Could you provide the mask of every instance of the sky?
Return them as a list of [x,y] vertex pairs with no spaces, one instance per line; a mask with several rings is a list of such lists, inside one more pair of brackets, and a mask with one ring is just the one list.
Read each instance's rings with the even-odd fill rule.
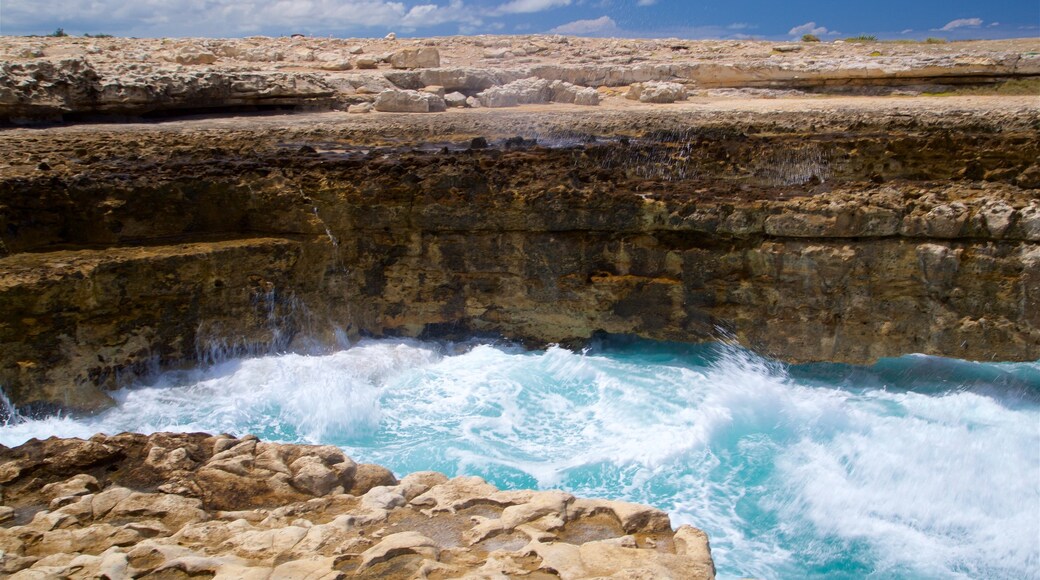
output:
[[952,40],[974,38],[1040,37],[1040,0],[875,0],[851,2],[840,0],[341,0],[0,0],[0,35],[49,34],[60,28],[73,36],[86,33],[146,37],[238,37],[254,35],[280,36],[298,33],[315,36],[378,37],[392,31],[401,36],[432,36],[462,34],[519,34],[552,33],[610,37],[639,37],[797,39],[808,32],[826,40],[866,34],[888,39],[940,37]]

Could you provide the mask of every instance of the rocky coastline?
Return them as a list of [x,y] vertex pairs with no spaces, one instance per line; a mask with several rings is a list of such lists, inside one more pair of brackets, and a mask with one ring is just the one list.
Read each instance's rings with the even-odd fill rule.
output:
[[[1001,361],[1040,360],[1040,116],[1036,93],[1040,63],[1034,39],[931,44],[623,40],[528,36],[399,40],[292,38],[202,39],[0,38],[0,378],[6,414],[93,413],[113,405],[109,392],[167,370],[209,364],[232,357],[286,352],[327,353],[365,336],[449,339],[492,337],[537,347],[553,343],[577,346],[602,333],[687,343],[730,339],[783,361],[864,364],[909,353]],[[278,444],[229,435],[127,433],[0,447],[0,572],[13,577],[714,578],[706,534],[651,508],[548,491],[501,491],[476,478],[417,473],[398,478],[380,466],[357,464],[336,448]]]
[[125,434],[78,439],[33,440],[15,448],[0,448],[0,573],[10,578],[432,578],[591,578],[596,577],[702,579],[715,578],[706,534],[686,525],[673,531],[667,514],[653,508],[621,502],[578,498],[560,491],[500,491],[476,477],[448,478],[436,472],[413,473],[399,480],[383,467],[355,463],[336,447],[289,445],[262,442],[251,436],[158,433],[153,435]]
[[809,99],[670,105],[663,111],[545,105],[539,110],[488,109],[437,115],[321,113],[0,131],[4,170],[0,183],[0,297],[0,382],[11,401],[26,412],[100,409],[110,404],[106,391],[166,369],[240,355],[290,351],[321,352],[366,335],[456,339],[482,335],[518,340],[535,347],[551,343],[578,344],[599,332],[685,342],[715,341],[721,331],[756,350],[786,361],[869,362],[915,352],[979,360],[1034,360],[1040,357],[1040,325],[1038,113],[1031,97]]

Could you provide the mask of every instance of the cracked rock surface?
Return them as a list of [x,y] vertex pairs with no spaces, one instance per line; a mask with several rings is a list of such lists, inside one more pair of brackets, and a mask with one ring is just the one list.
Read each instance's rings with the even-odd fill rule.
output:
[[[417,90],[434,86],[459,92],[485,107],[518,106],[532,95],[518,87],[503,88],[523,78],[530,83],[564,83],[536,102],[568,103],[583,106],[656,106],[684,99],[687,92],[703,96],[720,96],[720,90],[767,97],[810,92],[853,94],[916,94],[947,91],[960,86],[988,86],[1040,76],[1040,60],[1033,39],[924,44],[862,43],[777,43],[746,41],[695,41],[672,39],[600,39],[529,35],[454,37],[399,40],[313,38],[169,39],[3,37],[0,41],[0,121],[14,123],[259,110],[341,110],[372,101],[384,90]],[[646,94],[634,103],[625,104],[626,87],[648,82]],[[387,112],[443,112],[444,107],[413,106],[376,109]]]
[[417,472],[399,480],[381,466],[355,463],[336,447],[275,444],[247,436],[160,433],[149,435],[125,434],[78,439],[32,440],[16,448],[0,448],[0,573],[10,578],[488,578],[645,578],[714,579],[714,570],[706,534],[685,524],[673,532],[667,514],[647,506],[579,497],[560,491],[502,491],[475,477],[448,478],[436,472]]

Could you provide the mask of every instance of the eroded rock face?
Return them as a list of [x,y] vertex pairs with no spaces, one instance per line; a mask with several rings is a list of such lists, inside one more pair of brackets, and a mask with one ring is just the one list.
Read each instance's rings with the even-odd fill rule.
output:
[[[6,168],[0,191],[0,382],[7,396],[25,412],[98,409],[108,403],[105,391],[161,369],[210,362],[217,356],[336,348],[357,335],[461,338],[490,332],[537,346],[553,342],[578,345],[599,331],[686,342],[716,340],[720,328],[760,352],[786,360],[862,363],[913,352],[986,360],[1040,359],[1040,291],[1036,257],[1040,236],[1040,195],[1029,184],[1037,159],[1036,111],[961,110],[906,118],[913,100],[902,100],[891,117],[869,110],[721,115],[678,102],[670,114],[598,112],[542,115],[501,110],[451,117],[352,115],[350,121],[282,126],[272,120],[230,131],[218,122],[105,131],[94,128],[3,133]],[[525,130],[544,140],[517,138]]]
[[149,574],[233,577],[410,578],[420,575],[492,577],[543,576],[595,578],[615,575],[691,580],[715,578],[706,534],[687,525],[673,531],[666,513],[629,503],[577,498],[564,492],[501,491],[475,477],[449,479],[435,472],[416,473],[399,480],[378,466],[356,465],[337,448],[273,444],[246,437],[159,433],[149,436],[128,434],[84,440],[34,440],[14,449],[0,448],[0,483],[3,487],[3,505],[0,509],[0,573],[14,577],[136,577]]

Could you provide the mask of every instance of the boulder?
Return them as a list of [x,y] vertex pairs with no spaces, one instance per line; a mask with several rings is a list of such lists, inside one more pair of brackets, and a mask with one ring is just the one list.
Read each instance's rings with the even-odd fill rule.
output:
[[438,96],[442,98],[445,96],[445,89],[443,86],[433,85],[423,87],[420,91],[423,92],[433,94]]
[[439,112],[446,110],[446,105],[444,99],[434,94],[411,90],[395,90],[391,89],[384,91],[378,95],[375,101],[375,110],[382,112],[401,112],[416,113]]
[[503,83],[502,81],[515,80],[515,76],[498,71],[491,71],[483,69],[459,68],[434,68],[418,71],[419,81],[423,85],[432,85],[443,86],[446,91],[458,91],[469,94],[481,91]]
[[407,90],[418,90],[430,84],[436,83],[426,83],[421,80],[419,71],[412,71],[392,70],[384,72],[383,77],[397,88]]
[[421,48],[414,48],[404,49],[394,52],[390,57],[390,63],[393,68],[398,69],[434,68],[440,66],[440,60],[439,51],[433,47],[423,47]]
[[493,87],[480,93],[476,96],[482,106],[494,108],[512,107],[520,105],[519,94],[517,90],[513,88],[501,87]]
[[445,95],[444,97],[447,107],[452,108],[463,108],[467,106],[467,97],[463,93],[457,92],[452,92]]
[[346,59],[336,60],[322,61],[317,64],[316,67],[322,70],[339,71],[352,69],[352,65],[350,61]]
[[598,92],[594,89],[590,87],[586,87],[577,91],[574,100],[574,104],[579,105],[594,106],[599,104],[600,97]]
[[359,69],[374,69],[378,68],[378,62],[376,58],[370,56],[366,56],[357,58],[354,62],[355,66]]
[[477,96],[483,106],[495,108],[502,107],[510,107],[525,104],[541,104],[553,102],[562,103],[573,103],[585,105],[596,105],[599,101],[599,96],[597,90],[587,87],[580,87],[564,81],[551,81],[534,77],[530,77],[514,81],[502,86],[494,87],[481,92]]
[[688,98],[685,86],[679,83],[667,82],[650,81],[643,83],[635,83],[631,85],[625,98],[632,100],[638,100],[645,103],[670,103]]
[[290,467],[293,472],[292,483],[293,487],[302,492],[315,496],[323,496],[332,491],[339,483],[339,478],[335,471],[325,465],[320,458],[313,456],[304,456],[296,460]]

